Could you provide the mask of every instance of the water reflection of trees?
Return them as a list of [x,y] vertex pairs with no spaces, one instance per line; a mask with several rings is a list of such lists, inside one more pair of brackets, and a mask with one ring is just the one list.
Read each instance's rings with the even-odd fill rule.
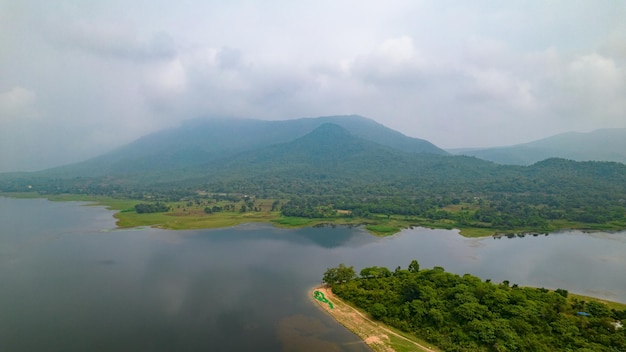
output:
[[542,236],[546,237],[549,236],[549,233],[508,233],[504,234],[496,234],[492,236],[495,239],[507,238],[508,239],[520,238],[524,238],[527,236],[537,237]]

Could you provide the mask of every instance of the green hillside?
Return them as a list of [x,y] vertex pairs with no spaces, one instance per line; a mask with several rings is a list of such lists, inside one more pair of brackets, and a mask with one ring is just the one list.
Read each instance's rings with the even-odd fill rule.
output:
[[413,153],[428,153],[446,155],[445,151],[424,140],[409,137],[361,116],[352,115],[309,118],[279,121],[269,121],[249,119],[220,118],[198,119],[187,121],[179,127],[160,131],[143,137],[110,153],[79,163],[43,171],[40,174],[57,177],[123,175],[143,174],[149,172],[185,168],[202,164],[212,163],[221,159],[232,157],[242,152],[256,150],[272,145],[286,143],[300,138],[326,123],[332,123],[344,128],[354,135],[397,150]]

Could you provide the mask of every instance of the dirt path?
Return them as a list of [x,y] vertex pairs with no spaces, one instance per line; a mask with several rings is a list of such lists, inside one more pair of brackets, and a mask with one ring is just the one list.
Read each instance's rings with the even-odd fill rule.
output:
[[328,304],[315,300],[321,307],[338,321],[338,322],[363,339],[367,345],[371,347],[374,351],[380,351],[391,352],[395,351],[391,345],[390,334],[398,339],[403,340],[403,345],[414,346],[416,351],[436,351],[436,349],[422,345],[390,330],[382,325],[373,321],[351,306],[347,304],[333,294],[329,288],[323,287],[317,287],[311,291],[311,298],[314,291],[319,291],[323,293],[326,298],[332,302],[334,308],[332,310]]

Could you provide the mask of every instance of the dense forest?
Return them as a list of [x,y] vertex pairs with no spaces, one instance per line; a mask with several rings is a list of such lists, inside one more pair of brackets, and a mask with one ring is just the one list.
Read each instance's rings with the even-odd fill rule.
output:
[[420,270],[418,262],[414,260],[406,269],[396,268],[393,272],[383,267],[371,267],[362,269],[358,278],[353,268],[342,265],[327,269],[322,280],[331,287],[334,294],[371,314],[373,318],[424,339],[448,351],[626,351],[626,329],[620,327],[616,322],[626,319],[626,310],[618,311],[601,303],[568,298],[569,293],[561,288],[553,291],[542,288],[520,287],[509,282],[495,283],[467,274],[462,276],[446,272],[442,267]]
[[183,201],[202,201],[214,207],[221,207],[225,205],[221,200],[227,199],[234,203],[246,201],[246,197],[276,200],[273,210],[280,210],[283,216],[323,219],[349,218],[378,220],[392,217],[426,227],[430,223],[438,223],[443,226],[481,228],[504,232],[517,230],[546,232],[570,225],[592,229],[597,228],[618,229],[626,227],[626,165],[615,163],[589,162],[576,162],[559,159],[552,159],[527,167],[503,167],[475,162],[479,167],[462,166],[474,160],[460,160],[447,156],[430,156],[438,165],[429,165],[427,170],[417,174],[400,173],[389,175],[381,180],[366,174],[359,178],[349,174],[321,176],[314,171],[293,169],[288,172],[267,172],[263,175],[234,172],[223,178],[182,180],[175,182],[138,184],[103,178],[79,178],[67,179],[39,177],[13,178],[0,183],[0,190],[6,192],[38,192],[43,195],[63,193],[101,195],[162,203],[160,211],[165,211],[168,203]]
[[166,212],[170,210],[170,207],[166,205],[159,202],[155,203],[142,203],[136,204],[134,208],[137,213],[149,213]]

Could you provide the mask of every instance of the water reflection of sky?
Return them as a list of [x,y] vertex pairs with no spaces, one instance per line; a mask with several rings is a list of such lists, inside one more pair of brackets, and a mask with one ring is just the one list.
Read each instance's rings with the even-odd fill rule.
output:
[[603,297],[626,302],[626,279],[622,276],[626,269],[626,232],[616,233],[585,233],[578,231],[567,231],[545,235],[532,235],[494,238],[467,239],[457,235],[453,231],[416,229],[404,231],[397,237],[398,244],[393,246],[398,257],[405,257],[413,253],[423,267],[442,266],[449,271],[461,274],[469,273],[498,282],[505,280],[522,285],[541,286],[549,288],[564,288],[574,292],[599,295]]
[[[626,271],[626,233],[583,233],[574,231],[537,236],[468,239],[453,231],[410,228],[394,236],[381,238],[370,235],[360,228],[332,227],[296,229],[279,229],[267,224],[249,224],[227,229],[176,231],[153,229],[113,230],[114,222],[110,212],[100,208],[82,207],[75,203],[54,203],[38,200],[11,200],[0,197],[0,279],[3,283],[0,298],[0,350],[13,350],[16,345],[28,340],[30,350],[68,351],[67,346],[87,346],[98,340],[102,350],[111,350],[121,342],[136,350],[215,349],[216,345],[232,350],[278,350],[292,346],[317,346],[326,350],[349,351],[365,350],[356,338],[319,310],[307,297],[309,288],[319,283],[326,268],[343,263],[354,266],[357,272],[366,266],[405,267],[416,258],[422,267],[443,266],[447,271],[460,274],[469,273],[498,282],[505,280],[522,285],[564,288],[574,292],[626,301],[626,284],[622,274]],[[35,333],[39,340],[29,339]]]

